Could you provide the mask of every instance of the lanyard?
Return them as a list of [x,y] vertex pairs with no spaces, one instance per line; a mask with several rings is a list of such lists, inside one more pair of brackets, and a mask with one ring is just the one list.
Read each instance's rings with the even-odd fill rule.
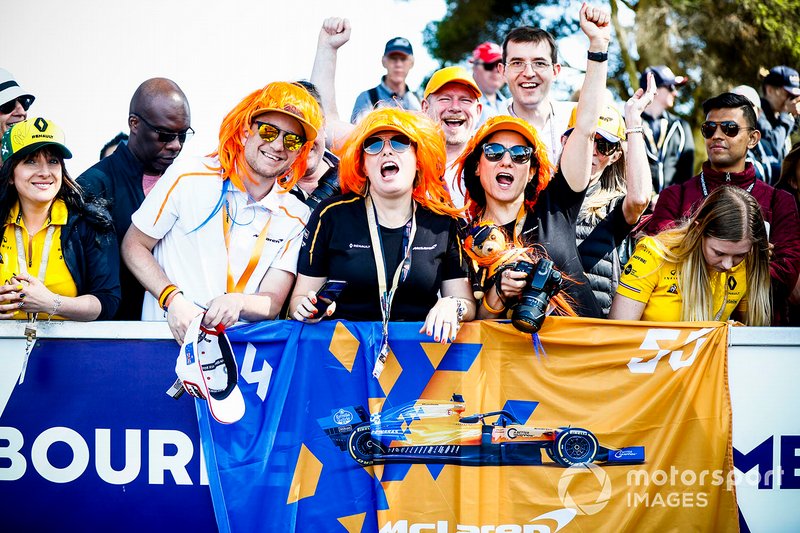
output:
[[[703,171],[700,175],[700,180],[702,192],[704,198],[708,196],[709,192],[708,193]],[[751,193],[758,178],[756,177],[751,185],[750,184],[746,190],[746,192]],[[726,181],[730,181],[730,173],[726,173]]]
[[235,281],[230,266],[230,237],[231,227],[235,222],[230,215],[229,204],[227,198],[224,203],[223,214],[223,230],[227,256],[227,276],[226,289],[227,293],[242,293],[260,260],[265,245],[269,227],[272,220],[271,214],[258,235],[249,260],[247,265],[238,281]]
[[365,197],[365,205],[370,235],[371,246],[373,251],[379,288],[380,305],[382,316],[382,337],[380,349],[373,372],[373,376],[379,377],[384,367],[388,353],[388,324],[390,316],[391,307],[396,290],[401,282],[406,279],[410,271],[413,241],[416,231],[416,203],[412,202],[412,218],[405,226],[403,237],[403,259],[393,275],[391,288],[387,288],[387,267],[384,252],[377,221],[377,212],[370,194]]
[[[35,344],[37,333],[37,324],[38,313],[28,313],[28,322],[25,327],[26,347],[26,352],[19,378],[18,384],[23,383],[30,354]],[[15,236],[17,248],[17,256],[18,268],[22,276],[28,276],[27,266],[32,263],[32,256],[26,260],[25,255],[25,247],[23,241],[21,228],[17,225],[15,228]],[[52,240],[55,229],[55,225],[50,225],[47,230],[43,247],[42,255],[39,267],[38,279],[44,283],[48,261],[52,244]],[[32,242],[33,236],[29,234],[29,243]],[[21,217],[21,212],[17,220],[18,224]]]

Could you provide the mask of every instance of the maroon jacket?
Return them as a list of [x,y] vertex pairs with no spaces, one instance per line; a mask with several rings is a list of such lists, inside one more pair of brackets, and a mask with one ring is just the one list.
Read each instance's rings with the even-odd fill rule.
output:
[[[744,171],[740,173],[726,173],[713,170],[707,160],[703,165],[703,170],[707,191],[710,192],[723,184],[734,185],[746,190],[752,185],[751,193],[760,204],[765,221],[769,224],[769,238],[774,247],[770,270],[773,283],[773,295],[776,319],[775,325],[784,320],[786,299],[797,282],[800,271],[800,219],[797,206],[789,193],[777,189],[756,178],[754,168],[751,163],[747,163]],[[672,185],[664,189],[660,194],[652,216],[645,228],[645,232],[652,235],[678,223],[683,219],[691,215],[704,198],[699,174],[681,184]]]

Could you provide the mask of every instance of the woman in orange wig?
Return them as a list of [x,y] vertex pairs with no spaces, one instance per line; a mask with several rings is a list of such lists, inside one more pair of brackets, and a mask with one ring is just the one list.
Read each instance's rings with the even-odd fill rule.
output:
[[[438,126],[422,114],[391,108],[383,108],[371,112],[359,122],[344,145],[339,168],[343,195],[323,201],[311,216],[298,263],[298,277],[290,305],[295,319],[311,323],[335,313],[337,318],[365,321],[426,321],[421,330],[441,342],[454,339],[460,322],[474,318],[475,307],[458,236],[458,214],[442,181],[446,160],[443,134]],[[317,306],[316,292],[328,279],[348,282],[335,303],[322,312]]]

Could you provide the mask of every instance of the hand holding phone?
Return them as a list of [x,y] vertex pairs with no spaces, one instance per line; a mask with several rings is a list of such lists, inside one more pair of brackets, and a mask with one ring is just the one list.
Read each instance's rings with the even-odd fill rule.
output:
[[336,300],[347,285],[347,281],[335,280],[329,280],[316,292],[316,302],[315,306],[317,310],[316,317],[322,317],[328,309],[332,302]]

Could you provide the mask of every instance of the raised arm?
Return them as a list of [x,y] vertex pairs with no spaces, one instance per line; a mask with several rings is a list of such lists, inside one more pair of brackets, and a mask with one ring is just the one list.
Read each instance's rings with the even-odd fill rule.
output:
[[335,80],[338,49],[350,40],[351,28],[348,19],[332,17],[324,20],[319,34],[317,48],[310,80],[319,90],[326,119],[326,128],[328,147],[335,150],[349,134],[353,127],[350,123],[340,119],[335,96]]
[[625,103],[625,120],[627,128],[626,181],[626,188],[627,192],[623,204],[623,213],[626,220],[629,224],[636,224],[649,204],[652,193],[652,183],[651,174],[646,152],[643,125],[641,115],[644,110],[653,100],[656,90],[656,85],[652,73],[647,74],[647,90],[640,89]]
[[[572,191],[583,191],[588,185],[591,172],[591,162],[593,153],[595,132],[600,113],[605,101],[605,94],[607,71],[607,61],[597,61],[589,60],[577,108],[576,125],[565,145],[561,159],[561,170]],[[589,52],[600,53],[607,53],[611,28],[609,14],[602,10],[583,3],[580,12],[580,27],[589,39]]]

